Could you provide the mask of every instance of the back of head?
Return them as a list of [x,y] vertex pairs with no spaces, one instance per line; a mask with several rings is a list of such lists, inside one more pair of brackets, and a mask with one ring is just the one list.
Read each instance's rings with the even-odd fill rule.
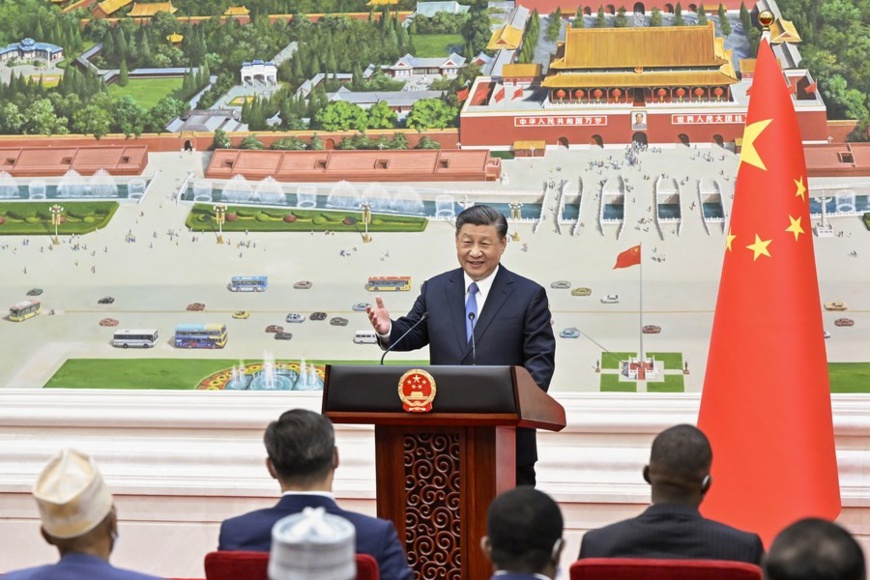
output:
[[866,576],[863,551],[855,539],[843,528],[831,522],[816,518],[806,518],[793,523],[778,534],[771,545],[765,564],[765,577],[769,580],[864,580]]
[[33,488],[33,495],[38,505],[43,531],[50,537],[61,540],[68,540],[78,538],[93,530],[110,515],[113,505],[113,497],[105,484],[93,459],[81,452],[67,448],[51,459],[39,476]]
[[272,422],[267,428],[264,435],[264,443],[269,457],[279,479],[286,483],[291,483],[301,486],[322,480],[333,468],[335,444],[334,429],[329,419],[320,414],[302,409],[293,409],[282,414],[277,421]]
[[490,505],[487,516],[487,532],[491,549],[491,559],[497,569],[513,572],[540,573],[549,565],[553,564],[554,554],[558,555],[563,531],[563,519],[559,506],[548,495],[529,486],[520,486],[498,496]]
[[712,452],[709,441],[702,431],[691,425],[682,424],[666,429],[656,437],[652,445],[649,466],[649,481],[654,490],[668,494],[692,493],[701,488],[706,491],[704,480],[709,473],[712,462]]
[[457,236],[463,225],[467,224],[479,226],[494,226],[497,231],[499,239],[503,239],[507,235],[508,225],[506,217],[493,207],[485,205],[475,205],[467,208],[460,213],[456,219],[456,228]]
[[301,512],[280,519],[273,527],[268,569],[269,580],[350,580],[356,577],[355,546],[355,528],[349,521],[337,515],[327,514],[323,507],[317,508],[306,508]]

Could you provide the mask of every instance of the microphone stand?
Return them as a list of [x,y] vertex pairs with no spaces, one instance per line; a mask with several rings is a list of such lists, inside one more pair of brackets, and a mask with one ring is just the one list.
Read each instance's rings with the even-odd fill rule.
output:
[[424,312],[419,320],[410,327],[394,342],[387,347],[384,351],[380,360],[380,365],[383,366],[384,364],[384,360],[386,355],[393,350],[395,346],[399,344],[406,336],[418,326],[427,318],[429,314],[428,312]]

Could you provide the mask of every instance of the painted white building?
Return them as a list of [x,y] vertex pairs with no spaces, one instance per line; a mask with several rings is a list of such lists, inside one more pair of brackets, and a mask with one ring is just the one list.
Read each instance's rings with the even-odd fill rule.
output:
[[43,59],[49,62],[54,62],[63,59],[63,48],[53,44],[35,41],[31,38],[26,38],[17,43],[7,45],[0,49],[0,62],[5,62],[14,58],[22,59],[23,60],[37,58]]
[[248,83],[253,84],[256,82],[277,84],[277,67],[272,61],[254,60],[250,62],[243,62],[242,67],[240,72],[242,84]]

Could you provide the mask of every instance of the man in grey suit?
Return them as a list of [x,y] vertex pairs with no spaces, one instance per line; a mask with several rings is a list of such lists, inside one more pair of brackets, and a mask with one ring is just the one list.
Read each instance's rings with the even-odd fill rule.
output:
[[637,517],[587,532],[582,540],[579,558],[621,557],[679,559],[708,559],[738,561],[760,565],[764,554],[762,542],[757,534],[745,532],[703,517],[699,512],[699,507],[712,482],[710,474],[712,451],[707,437],[692,425],[678,425],[661,432],[653,442],[649,464],[643,468],[643,477],[652,487],[652,505]]
[[42,526],[41,531],[44,540],[57,548],[62,558],[57,563],[8,573],[3,576],[3,580],[157,580],[156,577],[113,567],[108,560],[118,537],[116,512],[112,495],[103,481],[94,461],[86,455],[73,449],[64,449],[47,464],[34,486],[33,494],[39,508]]
[[[367,308],[370,321],[378,335],[381,347],[401,351],[415,350],[428,345],[431,365],[523,365],[541,389],[546,391],[552,378],[555,362],[555,342],[546,292],[539,284],[507,270],[499,261],[507,246],[507,219],[491,206],[477,205],[465,209],[456,218],[455,244],[460,268],[436,276],[426,281],[411,311],[405,316],[392,320],[381,298],[376,297],[376,305]],[[537,453],[534,429],[516,429],[516,485],[534,485]]]

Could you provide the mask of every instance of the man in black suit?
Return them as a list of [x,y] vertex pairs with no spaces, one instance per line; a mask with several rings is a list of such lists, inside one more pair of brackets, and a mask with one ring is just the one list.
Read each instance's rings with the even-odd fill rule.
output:
[[710,470],[712,462],[712,451],[707,437],[692,425],[678,425],[661,432],[653,442],[649,464],[643,468],[643,477],[652,487],[652,505],[637,517],[587,532],[582,540],[579,558],[611,557],[685,559],[709,559],[739,561],[760,565],[764,554],[762,542],[757,534],[745,532],[700,516],[699,507],[711,484]]
[[[541,389],[547,391],[553,374],[555,361],[555,342],[546,292],[539,284],[506,270],[499,262],[507,244],[507,219],[491,206],[480,205],[467,208],[457,216],[455,242],[460,268],[435,276],[424,283],[411,312],[393,321],[379,296],[375,306],[366,308],[382,348],[402,351],[415,350],[428,345],[431,365],[523,365]],[[516,429],[517,485],[534,485],[537,453],[534,429]]]
[[793,523],[778,534],[771,545],[769,553],[765,561],[765,579],[770,580],[865,580],[866,576],[864,555],[860,545],[849,532],[836,524],[819,518],[806,518]]
[[266,466],[271,476],[279,481],[283,496],[274,507],[255,511],[226,520],[221,524],[218,550],[269,551],[272,543],[272,529],[277,520],[303,511],[307,507],[323,507],[327,513],[343,517],[354,525],[356,532],[356,552],[371,555],[377,560],[381,579],[412,580],[412,573],[392,522],[344,510],[337,506],[332,493],[333,476],[339,462],[334,439],[334,429],[328,418],[307,410],[295,409],[283,413],[279,419],[268,426],[264,436],[264,441],[267,452]]

